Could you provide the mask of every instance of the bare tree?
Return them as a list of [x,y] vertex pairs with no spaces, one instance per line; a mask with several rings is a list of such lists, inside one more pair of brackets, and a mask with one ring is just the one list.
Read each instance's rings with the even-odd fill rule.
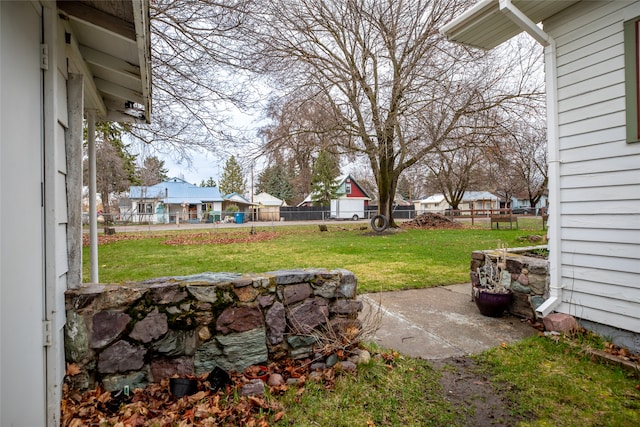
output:
[[[135,156],[129,153],[127,145],[122,142],[122,134],[126,131],[120,124],[108,122],[97,122],[96,127],[96,190],[100,194],[105,215],[110,214],[112,203],[117,203],[117,194],[128,190],[130,185],[139,183],[135,173]],[[84,170],[84,181],[88,183],[88,166],[85,155]],[[114,200],[110,199],[113,195]]]
[[[334,126],[330,124],[334,119],[327,104],[321,105],[310,93],[298,92],[290,96],[271,100],[267,110],[267,116],[271,122],[259,130],[259,135],[263,142],[257,155],[266,156],[269,165],[287,163],[294,174],[291,184],[293,185],[293,204],[300,202],[311,192],[312,180],[312,168],[321,151],[326,150],[335,151],[334,147],[336,139],[344,136],[332,130]],[[331,154],[337,156],[336,152]]]
[[[310,102],[326,107],[323,115],[330,118],[321,128],[307,130],[326,133],[330,130],[342,136],[333,141],[343,153],[364,156],[368,161],[378,186],[379,212],[388,217],[393,226],[392,207],[398,181],[403,172],[447,141],[468,139],[469,135],[491,133],[494,128],[492,110],[538,90],[534,88],[524,89],[525,80],[506,79],[508,73],[518,67],[503,62],[498,65],[493,53],[471,52],[462,47],[448,43],[439,33],[439,28],[470,2],[461,0],[372,1],[368,0],[273,0],[255,4],[245,47],[247,66],[267,74],[288,94],[305,93],[305,97],[291,95],[288,99],[301,105]],[[504,81],[513,81],[512,87],[506,87]]]
[[252,100],[252,88],[244,83],[243,71],[238,66],[235,38],[242,25],[247,1],[243,0],[228,1],[202,0],[157,0],[150,3],[152,36],[153,118],[151,125],[135,125],[130,132],[139,140],[147,143],[146,152],[170,154],[177,160],[190,161],[190,150],[203,148],[226,159],[243,141],[244,136],[240,130],[234,128],[233,120],[238,111],[249,107]]
[[523,122],[511,135],[510,141],[512,158],[512,165],[516,179],[520,184],[527,196],[531,207],[535,207],[543,195],[547,192],[548,184],[548,154],[546,142],[546,132],[544,127],[540,126],[534,127]]
[[463,199],[464,193],[473,187],[480,187],[479,173],[483,163],[482,158],[482,150],[480,145],[467,143],[459,146],[454,146],[451,150],[442,149],[430,155],[426,162],[427,166],[430,171],[429,179],[433,181],[432,185],[436,186],[452,209],[457,210]]

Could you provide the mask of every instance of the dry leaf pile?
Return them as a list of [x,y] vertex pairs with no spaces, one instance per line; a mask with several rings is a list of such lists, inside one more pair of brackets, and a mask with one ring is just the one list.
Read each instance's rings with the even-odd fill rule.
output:
[[178,234],[173,236],[164,242],[164,244],[175,246],[184,245],[209,244],[222,244],[245,243],[249,243],[265,241],[274,239],[279,235],[274,232],[261,231],[251,234],[242,233],[232,234],[206,233]]
[[[92,425],[121,427],[152,426],[164,427],[175,426],[269,426],[269,421],[276,422],[284,416],[283,406],[273,397],[283,394],[291,387],[297,388],[296,394],[300,397],[304,392],[304,386],[307,381],[321,382],[324,388],[332,389],[334,385],[336,369],[327,369],[313,373],[309,370],[310,363],[309,359],[294,361],[288,359],[278,363],[269,363],[268,368],[269,373],[279,373],[285,379],[296,378],[295,385],[282,384],[269,387],[269,397],[257,395],[251,396],[241,396],[240,391],[243,385],[250,381],[242,374],[230,373],[232,383],[223,390],[213,391],[206,380],[208,373],[198,376],[187,376],[198,381],[198,391],[193,395],[176,398],[170,393],[169,378],[150,385],[143,389],[132,390],[128,398],[122,392],[112,393],[99,387],[83,393],[70,389],[68,384],[64,384],[61,406],[61,425],[71,427],[88,426]],[[68,364],[66,374],[71,376],[80,372],[74,364]],[[256,367],[249,367],[245,373],[251,372]]]
[[[163,243],[171,246],[188,245],[220,244],[248,243],[265,241],[275,239],[279,234],[275,232],[262,231],[258,231],[253,233],[219,233],[213,232],[191,233],[174,233],[158,234],[138,233],[117,233],[112,235],[98,234],[98,243],[99,245],[123,241],[136,240],[140,240],[152,238],[162,238],[166,239]],[[83,236],[83,246],[89,246],[90,242],[90,237],[86,232]]]
[[443,215],[432,213],[425,213],[418,216],[414,219],[400,224],[402,228],[415,229],[438,229],[443,228],[447,229],[456,228],[460,228],[462,225]]

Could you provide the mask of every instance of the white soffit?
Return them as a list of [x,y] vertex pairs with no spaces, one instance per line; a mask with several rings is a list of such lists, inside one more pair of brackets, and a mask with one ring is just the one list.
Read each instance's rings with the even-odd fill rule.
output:
[[[488,50],[497,46],[522,32],[522,29],[500,10],[500,0],[482,0],[440,29],[441,33],[445,35],[451,41]],[[541,22],[581,0],[511,0],[512,4],[536,24]]]
[[85,1],[58,1],[57,5],[61,18],[65,21],[67,49],[73,71],[85,75],[85,108],[95,109],[103,120],[123,122],[149,122],[151,113],[150,29],[148,0],[87,0]]

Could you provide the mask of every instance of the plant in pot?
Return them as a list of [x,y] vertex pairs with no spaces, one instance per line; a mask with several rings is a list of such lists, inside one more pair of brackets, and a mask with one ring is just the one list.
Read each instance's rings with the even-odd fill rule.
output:
[[485,254],[485,264],[481,267],[477,268],[476,272],[471,272],[473,285],[473,298],[481,314],[492,317],[500,317],[509,306],[512,300],[511,281],[511,274],[506,267],[506,248],[504,248],[504,257],[498,260],[495,264],[489,256]]

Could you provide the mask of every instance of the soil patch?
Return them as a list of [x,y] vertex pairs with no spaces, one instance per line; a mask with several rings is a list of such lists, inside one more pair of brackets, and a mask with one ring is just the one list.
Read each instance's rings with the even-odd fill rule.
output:
[[508,396],[509,385],[499,386],[491,382],[488,374],[482,372],[480,367],[473,359],[466,357],[456,357],[430,361],[431,367],[442,375],[440,380],[446,399],[450,401],[453,407],[458,408],[466,417],[465,426],[513,426],[526,419],[522,416],[517,416],[510,412],[510,408],[514,405]]
[[449,229],[461,228],[463,225],[443,215],[432,213],[425,213],[418,216],[413,220],[401,223],[401,228],[412,229],[436,229],[440,228]]

